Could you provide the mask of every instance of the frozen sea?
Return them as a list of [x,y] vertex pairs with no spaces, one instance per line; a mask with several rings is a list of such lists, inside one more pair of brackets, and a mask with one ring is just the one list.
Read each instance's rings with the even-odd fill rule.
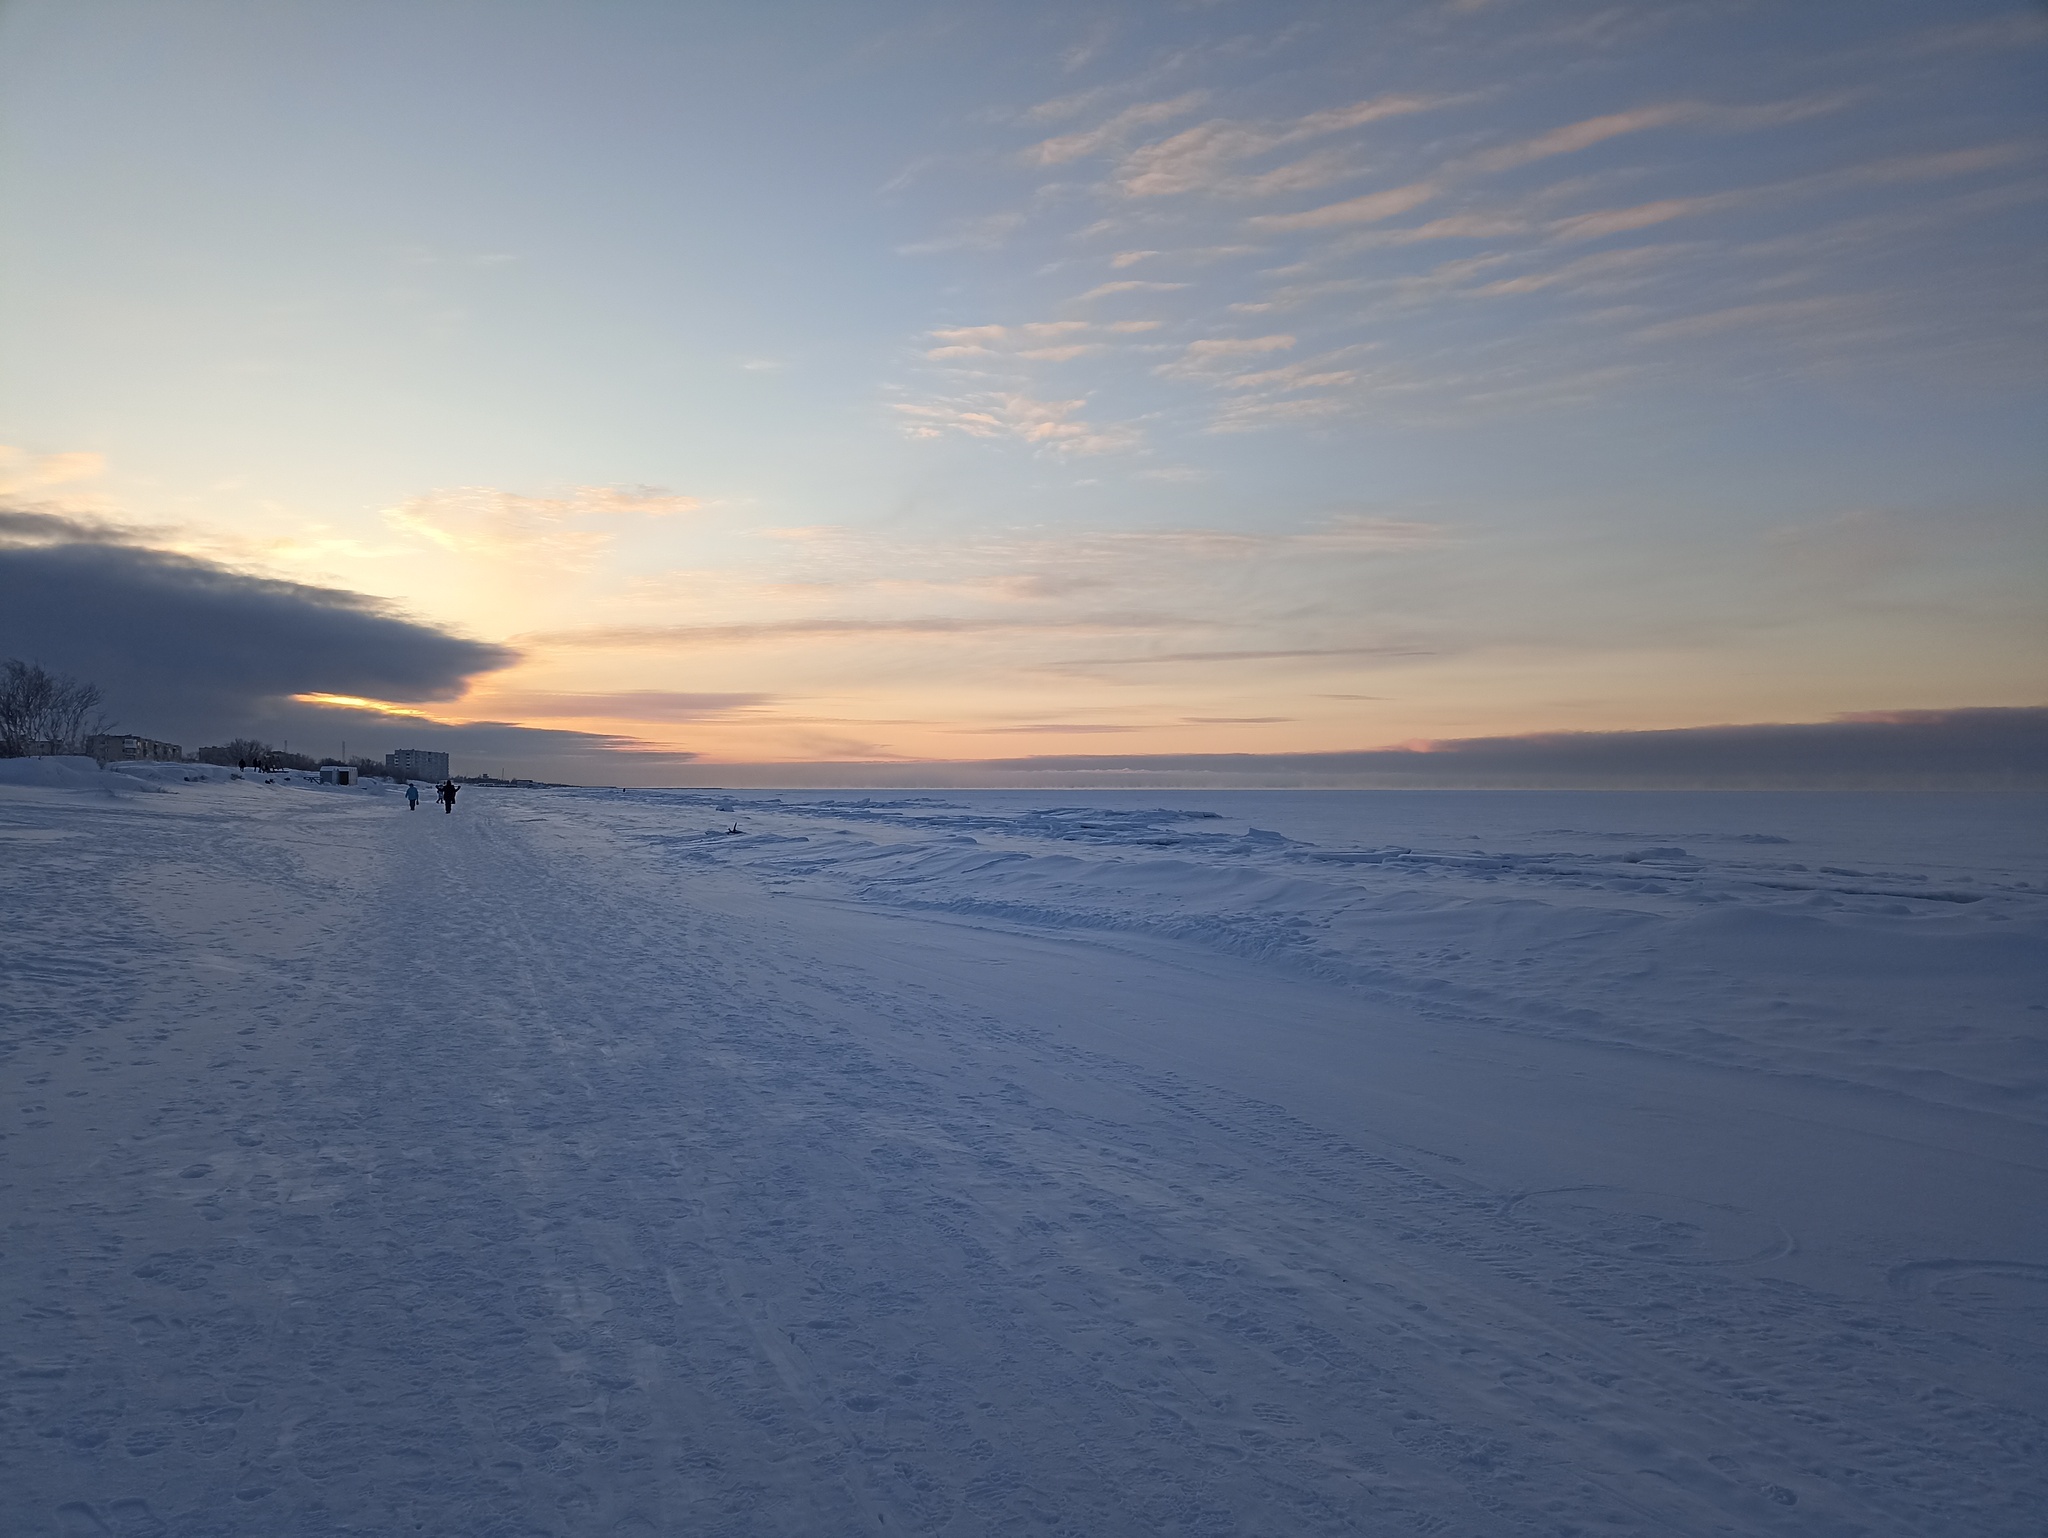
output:
[[386,792],[42,760],[0,765],[0,1528],[28,1535],[1192,1534],[2041,1535],[2048,1521],[2048,798],[2027,795],[1404,792],[766,792],[465,789],[453,817]]

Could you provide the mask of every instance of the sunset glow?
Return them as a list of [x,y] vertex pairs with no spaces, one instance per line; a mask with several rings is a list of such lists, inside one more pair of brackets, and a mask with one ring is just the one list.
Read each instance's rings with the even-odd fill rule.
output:
[[278,697],[340,713],[295,735],[346,737],[348,711],[532,729],[493,756],[629,780],[705,765],[1321,752],[1549,730],[1611,731],[2038,702],[2048,647],[2041,616],[2042,16],[2025,5],[1542,7],[1421,1],[1387,6],[1015,11],[939,27],[918,7],[714,8],[466,8],[16,5],[0,16],[5,364],[0,366],[0,484],[11,504],[235,571],[328,589],[500,651],[394,704],[353,678],[310,676]]

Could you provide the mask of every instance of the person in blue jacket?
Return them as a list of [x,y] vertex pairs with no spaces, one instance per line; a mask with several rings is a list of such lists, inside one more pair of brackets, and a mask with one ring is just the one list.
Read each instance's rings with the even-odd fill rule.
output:
[[409,810],[416,811],[419,803],[420,797],[416,782],[407,781],[406,796]]

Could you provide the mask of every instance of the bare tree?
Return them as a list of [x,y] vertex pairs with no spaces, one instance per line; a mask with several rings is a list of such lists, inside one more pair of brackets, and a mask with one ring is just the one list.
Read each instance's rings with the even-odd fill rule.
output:
[[320,761],[304,754],[287,752],[256,739],[238,737],[224,744],[202,747],[192,755],[197,761],[227,766],[251,767],[266,772],[290,769],[310,771],[319,767]]
[[88,736],[106,729],[107,723],[99,711],[104,696],[96,685],[49,671],[38,664],[9,659],[0,665],[0,757],[18,757],[42,753],[81,752]]
[[256,739],[237,737],[224,744],[209,746],[198,749],[194,755],[199,761],[227,766],[264,768],[277,756],[277,750],[267,743]]

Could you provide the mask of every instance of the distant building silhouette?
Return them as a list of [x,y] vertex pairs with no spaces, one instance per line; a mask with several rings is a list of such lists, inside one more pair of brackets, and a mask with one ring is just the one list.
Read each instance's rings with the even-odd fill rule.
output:
[[386,768],[409,779],[423,779],[438,782],[447,780],[450,776],[450,759],[446,752],[411,749],[389,752],[385,758]]
[[102,762],[129,760],[180,760],[184,757],[180,745],[124,734],[98,734],[86,738],[85,746],[87,754]]

